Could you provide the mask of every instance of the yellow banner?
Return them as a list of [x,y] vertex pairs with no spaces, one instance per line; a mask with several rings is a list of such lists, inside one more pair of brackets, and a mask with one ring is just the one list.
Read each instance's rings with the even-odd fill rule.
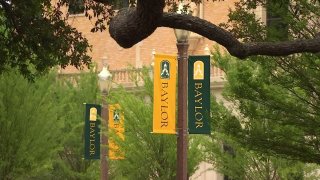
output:
[[177,63],[176,56],[163,55],[155,54],[154,71],[154,99],[153,104],[154,102],[153,109],[153,133],[176,134],[176,130],[175,128],[176,122],[175,118],[176,118],[176,85]]
[[[108,106],[109,110],[109,116],[108,125],[109,131],[114,131],[117,136],[123,140],[124,140],[124,115],[122,111],[120,109],[120,105],[118,104],[113,104],[115,105],[110,105]],[[124,154],[120,149],[119,147],[112,138],[110,138],[108,139],[109,155],[109,159],[115,160],[120,159],[124,159]]]

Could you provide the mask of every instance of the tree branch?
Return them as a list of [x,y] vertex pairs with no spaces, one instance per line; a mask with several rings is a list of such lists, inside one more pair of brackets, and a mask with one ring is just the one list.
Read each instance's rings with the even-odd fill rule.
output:
[[237,57],[239,57],[246,52],[245,51],[243,44],[238,41],[231,33],[203,19],[193,16],[174,13],[164,13],[159,24],[159,27],[167,27],[179,29],[183,29],[191,31],[201,35],[211,40],[215,41],[219,44],[225,47],[230,53],[231,54]]
[[315,53],[320,52],[320,38],[318,37],[313,39],[299,40],[279,42],[260,42],[242,43],[235,38],[231,33],[205,20],[192,16],[188,15],[184,15],[173,13],[164,13],[160,22],[159,26],[166,27],[182,29],[188,30],[194,32],[214,41],[223,46],[228,50],[230,54],[241,59],[254,55],[284,56],[296,53],[305,52]]
[[165,27],[189,30],[205,37],[213,41],[215,41],[226,48],[230,54],[241,59],[254,55],[284,56],[296,53],[306,52],[313,53],[320,52],[320,38],[318,37],[312,39],[298,40],[279,42],[258,42],[242,43],[229,32],[215,25],[208,21],[193,16],[174,13],[163,13],[164,4],[164,0],[150,1],[152,0],[138,0],[136,8],[123,9],[111,20],[109,30],[111,37],[121,46],[125,48],[129,48],[146,38],[154,32],[157,27]]

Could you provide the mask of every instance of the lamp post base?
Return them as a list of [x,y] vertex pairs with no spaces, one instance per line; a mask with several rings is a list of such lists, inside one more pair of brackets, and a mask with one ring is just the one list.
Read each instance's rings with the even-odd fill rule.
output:
[[[108,180],[108,168],[107,157],[108,149],[107,151],[108,141],[108,137],[104,134],[102,132],[101,139],[101,162],[100,166],[101,176],[101,180]],[[105,130],[104,132],[108,132],[108,121],[109,115],[108,108],[108,104],[107,104],[105,99],[107,95],[103,95],[102,100],[102,115],[101,113],[102,119],[102,127],[106,129]]]

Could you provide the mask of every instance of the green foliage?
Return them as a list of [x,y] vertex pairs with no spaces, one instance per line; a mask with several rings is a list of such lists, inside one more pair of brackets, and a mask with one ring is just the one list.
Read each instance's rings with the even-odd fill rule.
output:
[[[228,17],[229,15],[228,23],[221,23],[220,26],[224,28],[229,30],[235,37],[243,39],[244,42],[256,40],[260,41],[264,39],[266,35],[266,30],[261,22],[261,20],[255,18],[255,13],[252,11],[247,11],[246,6],[239,2],[234,4],[236,9],[235,11],[228,10],[230,11]],[[238,22],[236,23],[233,22]]]
[[99,176],[98,167],[98,163],[83,160],[83,116],[84,110],[83,103],[86,102],[96,103],[98,89],[96,75],[93,73],[76,77],[71,80],[58,79],[56,75],[52,73],[46,76],[37,79],[32,83],[23,78],[17,71],[12,71],[1,74],[0,79],[0,155],[0,177],[3,179],[95,179]]
[[[112,103],[119,103],[125,115],[125,140],[116,139],[117,144],[119,144],[120,148],[125,154],[125,159],[121,160],[111,160],[111,176],[115,179],[175,179],[176,173],[176,136],[174,135],[152,134],[152,112],[153,108],[152,99],[152,82],[148,75],[147,70],[143,76],[146,86],[139,92],[131,93],[120,89],[115,92],[113,91],[110,95]],[[200,137],[192,136],[189,141],[188,171],[190,176],[193,174],[202,157],[202,153],[199,149],[199,141]]]
[[268,0],[266,4],[267,14],[266,12],[267,20],[266,24],[267,26],[267,36],[268,40],[273,41],[280,41],[287,40],[288,38],[288,19],[290,19],[290,16],[288,16],[289,11],[289,7],[290,1],[288,0],[277,1],[273,0]]
[[[81,69],[85,66],[89,66],[91,62],[91,58],[87,53],[92,50],[88,41],[83,34],[69,24],[68,21],[69,13],[64,11],[70,6],[71,13],[76,13],[83,12],[88,19],[96,19],[91,31],[94,32],[106,30],[111,17],[114,16],[115,12],[112,5],[116,8],[124,1],[117,0],[113,0],[106,4],[98,3],[92,0],[81,1],[77,0],[59,0],[55,1],[49,0],[38,0],[18,1],[0,0],[0,54],[1,58],[0,65],[0,73],[13,67],[19,70],[19,72],[29,79],[33,79],[37,76],[47,73],[52,67],[59,66],[63,68],[69,65]],[[131,6],[135,5],[135,1],[129,0]]]
[[[228,82],[225,89],[224,96],[234,107],[233,113],[228,115],[228,119],[223,119],[219,122],[214,121],[220,128],[219,133],[229,136],[236,142],[247,148],[251,149],[269,156],[282,157],[312,163],[320,164],[319,133],[320,118],[319,113],[319,78],[320,60],[319,55],[311,54],[302,54],[283,57],[273,57],[259,56],[247,58],[244,62],[227,55],[222,55],[217,49],[217,53],[213,54],[214,63],[225,71]],[[298,0],[294,1],[240,0],[234,10],[230,10],[229,22],[226,26],[239,38],[249,41],[278,41],[287,39],[308,38],[315,37],[319,30],[319,26],[315,20],[318,14],[320,5],[315,1]],[[277,18],[271,23],[264,24],[252,17],[252,12],[258,5],[266,8],[268,16]]]
[[54,91],[56,87],[51,83],[55,81],[54,76],[49,76],[47,80],[43,78],[32,84],[28,82],[15,71],[13,72],[6,72],[0,76],[0,151],[0,177],[7,179],[19,179],[23,177],[28,178],[42,169],[47,167],[50,163],[50,159],[57,148],[64,120],[59,118],[57,113],[59,108],[55,103]]
[[[57,0],[59,1],[43,0],[15,1],[0,0],[0,54],[1,58],[0,65],[0,74],[12,67],[19,69],[20,73],[30,79],[34,79],[38,75],[46,73],[53,67],[58,66],[64,67],[71,65],[81,69],[91,63],[91,58],[87,54],[91,49],[88,40],[84,37],[82,33],[77,30],[68,23],[68,13],[62,11],[66,6],[73,5],[78,0]],[[108,23],[109,23],[110,17],[114,15],[114,10],[109,6],[94,2],[93,0],[87,0],[85,5],[83,6],[85,15],[90,19],[97,18],[96,22],[92,28],[93,32],[105,30]]]
[[70,65],[80,68],[84,65],[88,65],[92,59],[86,54],[89,49],[88,41],[75,29],[68,25],[59,8],[52,5],[50,0],[14,1],[0,0],[1,7],[0,10],[1,23],[0,40],[0,46],[2,50],[0,52],[2,59],[0,66],[0,72],[10,67],[17,67],[21,73],[29,78],[34,78],[35,75],[46,72],[52,67],[59,65],[63,67]]
[[320,116],[318,112],[319,106],[318,90],[319,90],[319,65],[320,60],[317,56],[309,54],[304,54],[300,56],[294,56],[283,58],[261,57],[253,57],[245,61],[240,62],[233,58],[216,53],[214,58],[221,68],[225,70],[228,82],[226,86],[226,90],[225,95],[228,100],[233,103],[238,110],[238,115],[231,118],[233,123],[222,121],[220,126],[224,126],[224,132],[234,137],[239,142],[245,146],[264,153],[276,155],[281,155],[285,157],[313,163],[319,163],[319,151],[318,144]]
[[[308,1],[306,0],[290,0],[292,1],[284,0],[279,1],[277,0],[241,0],[235,3],[235,9],[230,9],[228,23],[221,24],[221,26],[227,28],[236,37],[245,41],[280,41],[290,39],[303,38],[308,39],[316,36],[319,31],[319,25],[316,19],[319,14],[320,4],[315,0]],[[266,19],[256,19],[254,12],[259,5],[265,8],[267,21],[263,22]]]
[[[294,160],[271,155],[267,153],[262,153],[259,151],[253,151],[247,148],[246,144],[239,143],[239,139],[244,137],[234,137],[235,132],[240,130],[240,134],[242,128],[235,116],[227,109],[223,103],[218,103],[213,96],[211,103],[212,103],[211,107],[212,117],[212,128],[216,131],[211,135],[211,139],[204,143],[205,151],[207,156],[206,160],[212,164],[216,170],[232,179],[250,179],[254,180],[259,179],[269,179],[267,180],[276,179],[318,179],[316,173],[319,166],[312,164],[307,164]],[[250,146],[261,146],[259,143]],[[234,135],[230,136],[231,132]]]
[[97,75],[93,72],[88,74],[82,74],[77,77],[74,77],[70,80],[63,80],[59,81],[61,88],[57,88],[56,91],[57,98],[61,104],[59,111],[60,118],[65,120],[64,125],[62,129],[63,133],[61,138],[61,145],[57,153],[57,157],[53,163],[53,168],[50,173],[53,179],[96,179],[100,176],[99,166],[99,162],[86,160],[83,158],[84,154],[84,136],[83,132],[84,122],[84,107],[83,103],[99,103],[97,100],[97,95],[100,91],[97,84]]

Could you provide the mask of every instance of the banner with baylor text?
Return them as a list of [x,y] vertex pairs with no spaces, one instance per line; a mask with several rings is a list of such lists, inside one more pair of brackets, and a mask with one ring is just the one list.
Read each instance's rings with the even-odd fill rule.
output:
[[101,120],[100,122],[101,112],[101,105],[93,104],[85,104],[85,127],[84,131],[85,143],[85,149],[84,147],[85,152],[84,155],[85,159],[100,159],[100,128]]
[[175,115],[176,109],[176,83],[177,63],[176,56],[165,55],[155,54],[154,71],[154,84],[153,119],[153,133],[172,134],[176,134],[176,128],[175,130],[176,120],[176,113]]
[[[114,132],[116,136],[115,138],[119,138],[122,140],[124,140],[124,115],[120,108],[120,105],[118,104],[113,104],[115,105],[110,105],[108,106],[109,112],[108,126],[109,130]],[[113,139],[112,136],[108,139],[109,155],[109,159],[116,160],[120,159],[124,159],[124,153],[119,147]]]
[[210,134],[210,75],[210,56],[189,56],[188,65],[188,126],[190,134]]

